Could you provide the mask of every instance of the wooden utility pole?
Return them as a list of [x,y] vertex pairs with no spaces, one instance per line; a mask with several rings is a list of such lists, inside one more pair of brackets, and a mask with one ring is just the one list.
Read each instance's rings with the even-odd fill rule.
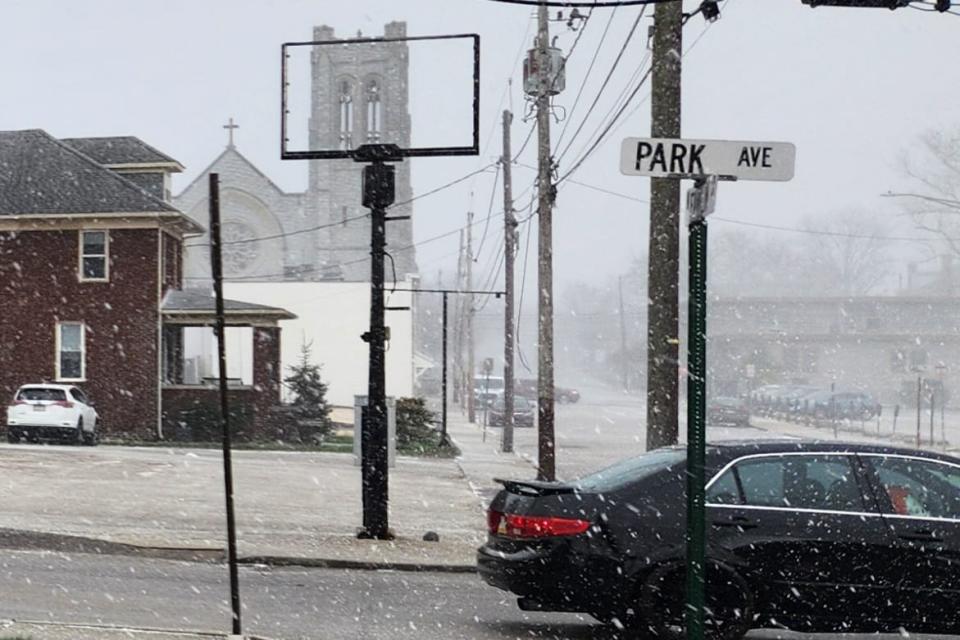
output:
[[[678,388],[679,322],[678,313],[680,180],[673,178],[652,178],[649,224],[648,272],[647,407],[647,450],[677,443],[679,434],[678,423]],[[651,138],[679,138],[681,134],[681,98],[682,2],[663,2],[656,4],[653,42],[652,101]]]
[[[465,299],[467,357],[465,377],[466,387],[463,392],[466,396],[469,422],[476,423],[476,410],[474,382],[475,361],[474,322],[475,303],[473,294],[467,293]],[[472,243],[473,211],[467,213],[465,268],[466,291],[471,293],[473,289],[472,276],[472,266],[473,262]]]
[[510,128],[513,116],[509,110],[503,110],[503,150],[501,160],[503,175],[504,200],[505,274],[504,278],[505,292],[504,327],[504,420],[501,443],[502,452],[513,452],[514,383],[514,265],[516,234],[517,225],[513,211]]
[[553,303],[552,236],[552,209],[554,190],[552,179],[552,163],[550,149],[550,93],[553,83],[550,71],[549,30],[547,6],[541,3],[538,8],[538,31],[536,52],[538,77],[537,110],[538,150],[538,218],[539,222],[538,261],[539,336],[538,341],[538,479],[551,481],[555,479],[555,423]]

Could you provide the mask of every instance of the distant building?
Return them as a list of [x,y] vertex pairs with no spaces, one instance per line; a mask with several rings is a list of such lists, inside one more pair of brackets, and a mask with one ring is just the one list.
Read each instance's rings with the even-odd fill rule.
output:
[[[370,221],[360,203],[362,164],[349,160],[309,161],[309,181],[303,192],[286,193],[235,147],[231,120],[227,147],[196,179],[174,198],[174,204],[204,226],[208,223],[208,173],[220,173],[225,279],[229,281],[369,281]],[[311,57],[312,77],[309,135],[311,149],[334,149],[387,139],[409,147],[410,143],[408,60],[407,44],[399,41],[367,48],[316,47]],[[387,273],[392,280],[394,265],[398,280],[417,273],[411,220],[397,220],[387,226],[388,250],[394,260]],[[204,236],[188,244],[185,263],[187,287],[210,288],[208,239]],[[391,210],[391,216],[410,216],[412,192],[409,161],[396,164],[396,205]],[[405,37],[406,23],[391,22],[384,27],[384,38]],[[314,41],[336,41],[332,27],[322,26],[314,28]]]
[[885,402],[899,402],[903,385],[914,382],[918,375],[942,380],[948,389],[960,371],[960,298],[891,296],[887,297],[821,298],[743,298],[710,300],[708,321],[708,361],[711,391],[717,395],[741,393],[766,383],[794,382],[868,391]]

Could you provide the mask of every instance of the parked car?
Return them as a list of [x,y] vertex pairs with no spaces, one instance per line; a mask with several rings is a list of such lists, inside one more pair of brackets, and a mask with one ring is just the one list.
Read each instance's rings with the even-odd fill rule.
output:
[[[898,630],[953,634],[960,632],[960,459],[938,453],[875,445],[792,441],[711,443],[707,450],[707,635],[722,640],[735,640],[752,628],[773,626],[811,632],[890,632]],[[489,584],[516,595],[521,610],[582,612],[660,637],[680,632],[684,610],[686,450],[675,447],[658,449],[571,482],[505,481],[488,510],[488,540],[478,551],[478,573]]]
[[502,397],[504,390],[504,378],[497,376],[476,376],[474,379],[474,398],[478,406],[491,406],[498,398]]
[[708,425],[724,425],[749,426],[750,414],[749,410],[744,401],[740,399],[731,397],[717,397],[710,400],[707,404],[707,415],[706,417]]
[[804,410],[805,414],[816,419],[848,419],[853,420],[873,418],[881,412],[880,404],[867,393],[843,391],[833,392],[827,390],[805,397]]
[[82,390],[73,385],[34,384],[20,386],[7,410],[7,426],[8,442],[17,443],[22,439],[33,440],[57,440],[92,446],[98,442],[99,417],[91,402]]
[[575,403],[580,400],[580,393],[575,388],[555,387],[555,396],[556,402],[560,404]]
[[[513,419],[513,425],[519,427],[533,427],[534,425],[536,410],[536,405],[525,397],[521,396],[514,396]],[[489,411],[488,420],[490,426],[504,426],[506,413],[504,398],[500,396],[493,404]]]

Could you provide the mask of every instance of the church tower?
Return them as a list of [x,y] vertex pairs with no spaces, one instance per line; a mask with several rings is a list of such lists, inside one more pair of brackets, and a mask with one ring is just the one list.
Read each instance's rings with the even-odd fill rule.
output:
[[[369,46],[339,47],[327,45],[316,46],[311,54],[312,78],[309,132],[311,149],[355,148],[366,143],[394,143],[402,147],[410,147],[409,84],[408,80],[409,54],[406,42],[388,42]],[[310,160],[309,181],[305,202],[307,217],[326,227],[316,236],[315,271],[350,281],[365,281],[369,279],[370,220],[361,204],[361,176],[363,164],[347,160]],[[387,251],[392,256],[398,279],[417,271],[410,219],[387,223]],[[410,162],[396,162],[396,203],[411,200]],[[392,22],[385,25],[383,38],[401,38],[406,36],[406,22]],[[320,26],[314,29],[314,41],[337,41],[332,27]],[[399,204],[390,209],[389,216],[411,216],[411,204]],[[386,278],[393,280],[393,270],[388,258]]]

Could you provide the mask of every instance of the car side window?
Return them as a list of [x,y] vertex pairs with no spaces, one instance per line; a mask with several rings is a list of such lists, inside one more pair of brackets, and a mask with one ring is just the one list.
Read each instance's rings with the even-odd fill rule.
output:
[[736,464],[734,468],[742,487],[744,503],[751,506],[837,511],[863,512],[865,508],[862,495],[849,457],[844,455],[784,455],[746,459]]
[[711,485],[706,494],[706,502],[709,504],[741,504],[742,502],[734,470],[729,469],[715,481]]
[[71,389],[71,393],[75,400],[84,404],[88,404],[87,398],[81,390],[75,387]]
[[890,456],[871,456],[870,460],[880,492],[881,507],[884,512],[893,515],[938,518],[960,519],[960,468],[934,461]]

